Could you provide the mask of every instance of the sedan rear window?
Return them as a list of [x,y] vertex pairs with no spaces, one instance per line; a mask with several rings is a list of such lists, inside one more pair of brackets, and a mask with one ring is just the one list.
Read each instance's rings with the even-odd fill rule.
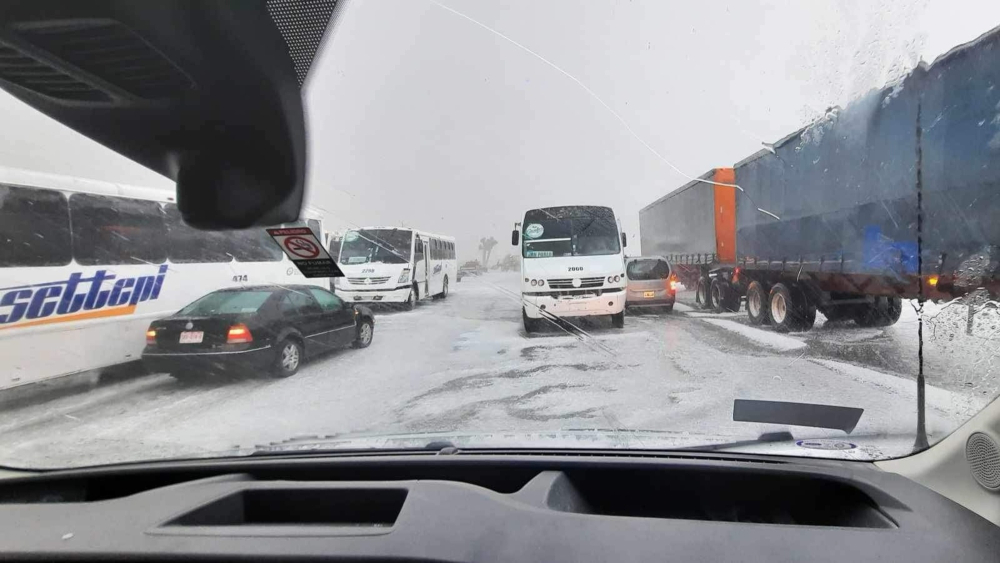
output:
[[629,262],[626,270],[627,278],[631,280],[642,281],[662,279],[668,278],[670,274],[670,269],[668,264],[664,260],[652,259],[640,259]]
[[271,294],[271,291],[224,291],[209,294],[183,308],[178,314],[203,316],[221,314],[228,314],[251,313],[256,312],[266,301]]

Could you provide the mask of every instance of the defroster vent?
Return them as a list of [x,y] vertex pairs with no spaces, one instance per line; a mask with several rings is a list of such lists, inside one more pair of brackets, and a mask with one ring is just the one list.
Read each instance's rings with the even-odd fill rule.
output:
[[0,42],[0,79],[40,94],[61,100],[89,102],[104,102],[111,100],[105,92],[60,70],[5,43]]
[[192,80],[162,54],[134,32],[115,20],[88,19],[35,22],[14,27],[16,42],[0,43],[0,78],[46,96],[67,101],[89,101],[98,102],[131,97],[149,100],[175,98],[194,86]]

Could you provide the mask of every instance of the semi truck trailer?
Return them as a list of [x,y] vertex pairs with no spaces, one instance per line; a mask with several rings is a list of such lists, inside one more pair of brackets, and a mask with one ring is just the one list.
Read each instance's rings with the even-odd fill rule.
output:
[[897,322],[905,299],[944,300],[983,290],[995,298],[1000,292],[1000,113],[1000,34],[995,30],[971,43],[954,49],[930,65],[922,65],[898,82],[859,98],[844,108],[831,108],[823,118],[731,167],[713,169],[640,210],[640,236],[643,253],[666,256],[685,285],[695,288],[698,306],[718,311],[738,311],[743,303],[752,324],[772,324],[780,331],[807,330],[813,325],[818,310],[830,320],[850,319],[863,326],[884,326]]

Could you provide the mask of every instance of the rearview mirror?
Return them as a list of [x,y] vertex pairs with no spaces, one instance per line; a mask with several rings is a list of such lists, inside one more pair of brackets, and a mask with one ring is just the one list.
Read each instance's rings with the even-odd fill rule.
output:
[[515,246],[519,244],[519,234],[518,230],[514,229],[513,231],[512,229],[511,239],[511,243],[514,247]]
[[622,232],[621,235],[622,245],[623,249],[625,247],[627,247],[627,237],[626,233]]
[[236,229],[297,221],[303,199],[306,162],[306,132],[301,87],[333,14],[344,2],[284,2],[275,17],[271,2],[217,2],[104,0],[99,2],[17,0],[0,3],[0,50],[11,50],[12,59],[30,61],[31,73],[16,65],[0,65],[0,88],[44,114],[140,164],[175,181],[178,207],[186,224],[203,229]]

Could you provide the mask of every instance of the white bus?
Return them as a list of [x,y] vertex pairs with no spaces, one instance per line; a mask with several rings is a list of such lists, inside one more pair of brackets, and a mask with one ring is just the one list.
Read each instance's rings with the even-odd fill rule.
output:
[[334,279],[336,293],[347,301],[364,302],[401,303],[407,308],[412,308],[415,302],[430,297],[444,298],[448,295],[450,283],[456,281],[457,272],[455,243],[452,237],[406,228],[382,227],[368,227],[344,232],[339,253],[330,253],[339,257],[339,266],[345,277]]
[[[170,314],[208,292],[231,286],[273,283],[311,283],[325,287],[328,279],[305,279],[262,228],[225,232],[203,232],[184,225],[170,191],[107,183],[0,167],[0,389],[138,360],[145,343],[145,331],[151,320]],[[320,215],[309,210],[303,214],[304,222],[320,237],[324,236]]]
[[610,315],[615,328],[623,328],[626,293],[624,250],[627,241],[612,208],[599,206],[563,206],[528,210],[512,232],[512,245],[521,247],[521,273],[522,317],[526,332],[535,332],[544,318]]

